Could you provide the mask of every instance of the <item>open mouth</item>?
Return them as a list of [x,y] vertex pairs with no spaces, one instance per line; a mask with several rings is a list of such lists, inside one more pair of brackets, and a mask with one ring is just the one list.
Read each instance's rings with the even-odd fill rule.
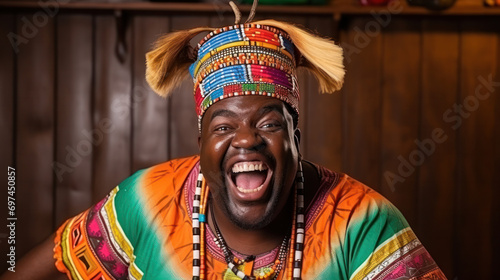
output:
[[270,171],[268,166],[264,163],[260,161],[245,161],[236,163],[232,166],[231,173],[231,178],[238,191],[244,194],[256,193],[262,190],[266,184],[269,176]]

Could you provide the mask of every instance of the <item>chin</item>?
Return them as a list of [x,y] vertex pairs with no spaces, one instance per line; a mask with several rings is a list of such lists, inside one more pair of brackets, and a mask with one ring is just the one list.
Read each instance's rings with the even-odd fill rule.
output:
[[230,214],[229,215],[231,221],[237,226],[242,229],[247,230],[258,230],[262,229],[266,227],[270,224],[273,219],[272,214],[272,212],[271,212],[255,218],[237,217],[236,215]]
[[240,228],[246,230],[257,230],[262,229],[266,227],[276,218],[278,210],[278,199],[279,195],[275,193],[271,198],[265,205],[255,205],[250,204],[245,206],[246,207],[237,208],[235,203],[234,203],[229,200],[225,200],[223,208],[229,218],[230,218],[231,222]]

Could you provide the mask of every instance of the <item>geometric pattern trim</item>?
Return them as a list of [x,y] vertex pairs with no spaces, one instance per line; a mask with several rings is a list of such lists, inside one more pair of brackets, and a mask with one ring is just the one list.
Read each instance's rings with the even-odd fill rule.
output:
[[114,204],[114,198],[118,190],[118,186],[105,198],[83,213],[69,220],[62,226],[58,229],[55,241],[56,245],[54,251],[58,270],[68,275],[71,279],[92,280],[124,280],[129,279],[140,280],[143,274],[139,268],[134,264],[135,257],[133,254],[133,249],[129,241],[125,236],[122,229],[116,219],[116,214]]

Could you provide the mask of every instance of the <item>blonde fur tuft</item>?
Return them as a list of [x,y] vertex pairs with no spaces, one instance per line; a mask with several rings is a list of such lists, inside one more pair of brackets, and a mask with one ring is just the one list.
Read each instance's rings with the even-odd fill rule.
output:
[[187,77],[190,64],[194,62],[196,58],[189,43],[193,37],[202,32],[215,30],[206,26],[192,29],[179,31],[167,34],[156,41],[152,50],[146,54],[146,80],[153,90],[161,96],[166,97],[171,92]]
[[290,35],[291,40],[301,54],[306,60],[301,62],[301,66],[305,67],[313,73],[319,81],[320,91],[330,93],[339,90],[343,84],[345,71],[343,63],[343,51],[341,47],[334,44],[331,40],[319,37],[291,24],[274,20],[262,20],[253,23],[271,26],[281,29]]

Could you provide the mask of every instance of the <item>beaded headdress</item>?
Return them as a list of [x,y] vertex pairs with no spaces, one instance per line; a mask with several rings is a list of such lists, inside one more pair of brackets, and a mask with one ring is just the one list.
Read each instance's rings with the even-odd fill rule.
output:
[[[194,97],[200,125],[204,112],[214,103],[225,98],[248,95],[258,95],[275,97],[289,105],[298,115],[299,93],[296,71],[297,67],[304,67],[311,71],[318,80],[321,92],[333,92],[340,89],[343,83],[344,71],[342,49],[327,38],[322,38],[294,25],[274,20],[263,20],[252,23],[238,24],[217,29],[204,27],[170,33],[157,41],[152,51],[147,54],[147,65],[146,78],[152,89],[161,96],[167,96],[186,77],[189,69],[194,83]],[[209,32],[194,50],[189,43],[192,38],[201,32]]]
[[194,93],[197,115],[201,117],[208,107],[219,100],[230,97],[242,95],[264,95],[278,98],[290,105],[298,113],[298,104],[299,94],[296,73],[296,51],[290,39],[286,33],[276,28],[258,24],[242,24],[221,28],[209,33],[198,45],[196,53],[198,58],[189,68],[194,84]]

